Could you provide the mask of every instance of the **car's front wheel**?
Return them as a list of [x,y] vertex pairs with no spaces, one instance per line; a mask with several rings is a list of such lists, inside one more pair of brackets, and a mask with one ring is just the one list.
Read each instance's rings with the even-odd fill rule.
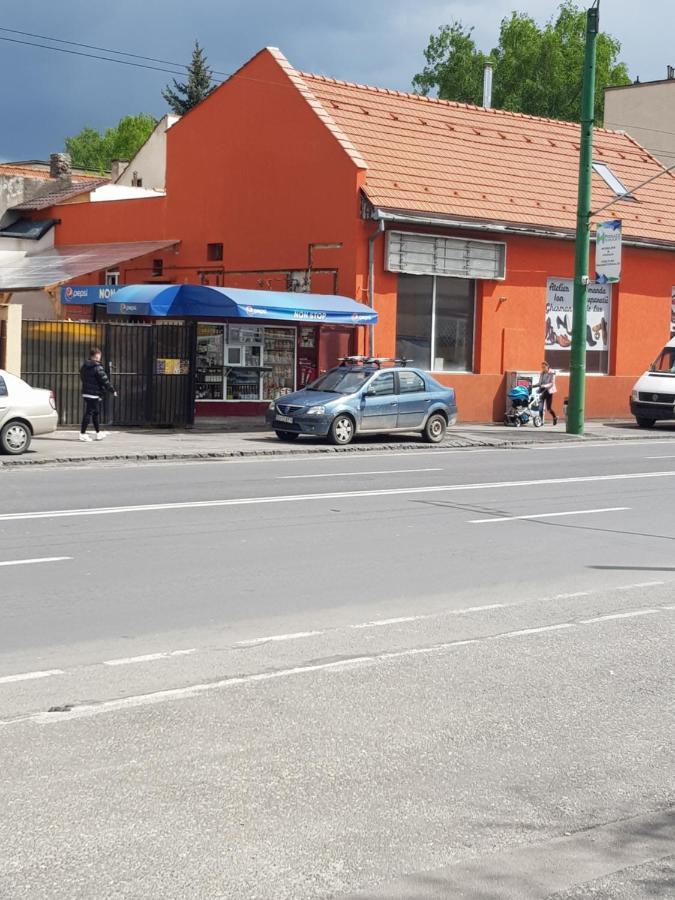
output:
[[289,442],[296,441],[299,437],[299,433],[294,432],[282,431],[278,430],[275,432],[277,437],[280,441]]
[[328,436],[331,443],[337,445],[346,445],[350,443],[354,437],[355,429],[354,423],[350,416],[346,415],[338,415],[333,421],[330,427]]
[[650,428],[654,427],[655,423],[654,419],[647,417],[637,416],[636,421],[638,427],[643,428]]
[[19,421],[10,421],[4,425],[0,432],[0,451],[5,454],[12,455],[18,455],[27,451],[30,446],[32,435],[30,428],[24,423]]
[[447,428],[447,423],[443,415],[437,413],[430,416],[426,424],[423,432],[423,436],[426,441],[430,443],[438,443],[442,441],[445,435]]

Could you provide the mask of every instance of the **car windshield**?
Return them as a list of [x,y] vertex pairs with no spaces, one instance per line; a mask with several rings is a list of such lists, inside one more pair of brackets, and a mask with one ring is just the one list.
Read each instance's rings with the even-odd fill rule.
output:
[[654,370],[661,372],[675,373],[675,347],[666,347],[660,354],[653,366]]
[[354,370],[338,368],[328,372],[307,387],[306,389],[312,391],[335,393],[346,395],[356,392],[373,375],[372,371],[364,370]]

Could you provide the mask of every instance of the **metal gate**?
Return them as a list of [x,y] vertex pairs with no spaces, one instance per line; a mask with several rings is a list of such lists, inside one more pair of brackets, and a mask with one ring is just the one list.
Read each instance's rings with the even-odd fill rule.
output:
[[176,324],[131,324],[46,321],[24,321],[22,339],[22,377],[35,387],[44,387],[54,391],[62,425],[78,423],[82,410],[80,368],[92,345],[103,349],[103,362],[119,397],[105,397],[102,419],[106,424],[124,426],[183,426],[192,424],[194,416],[194,386],[195,328],[192,323]]

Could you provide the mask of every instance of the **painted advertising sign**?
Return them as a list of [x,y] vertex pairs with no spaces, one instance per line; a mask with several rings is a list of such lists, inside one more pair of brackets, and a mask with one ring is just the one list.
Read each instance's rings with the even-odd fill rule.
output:
[[[547,283],[545,349],[550,350],[569,350],[572,342],[573,310],[573,279],[548,278]],[[586,343],[587,350],[604,351],[608,349],[611,295],[611,284],[590,283],[588,287]]]

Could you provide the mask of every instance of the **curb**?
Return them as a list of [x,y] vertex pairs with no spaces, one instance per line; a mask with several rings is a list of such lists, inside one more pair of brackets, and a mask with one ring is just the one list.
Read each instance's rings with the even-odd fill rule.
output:
[[530,446],[536,442],[525,440],[518,441],[474,440],[450,441],[437,445],[421,444],[385,444],[342,447],[326,446],[310,446],[302,450],[240,450],[171,452],[133,453],[108,454],[89,457],[61,456],[57,457],[29,459],[22,457],[4,459],[0,457],[0,468],[43,466],[66,464],[76,464],[89,465],[108,462],[194,461],[239,458],[286,457],[326,454],[344,454],[375,453],[384,451],[411,452],[456,449],[488,448],[501,449],[516,449],[523,446]]

